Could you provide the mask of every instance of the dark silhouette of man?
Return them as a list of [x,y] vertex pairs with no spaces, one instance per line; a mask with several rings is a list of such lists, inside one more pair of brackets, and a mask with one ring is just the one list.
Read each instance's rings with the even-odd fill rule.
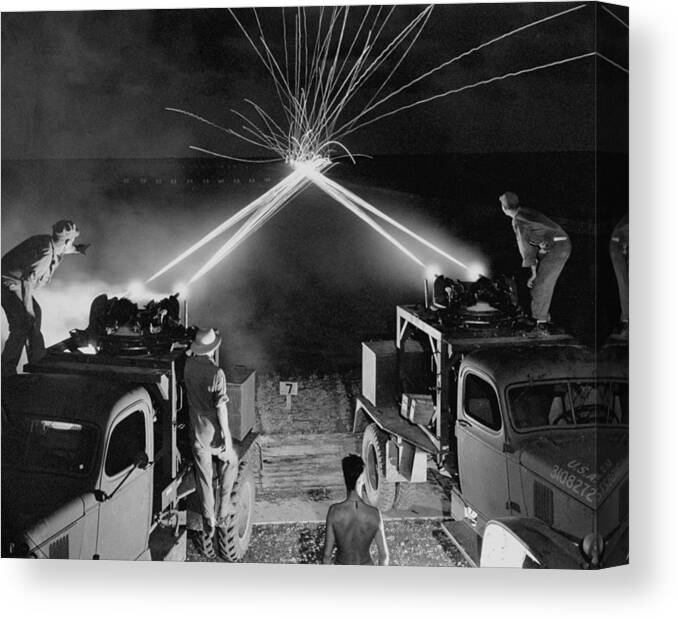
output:
[[[221,336],[213,329],[200,329],[196,334],[187,354],[184,376],[189,412],[189,423],[195,467],[195,475],[203,519],[203,548],[211,559],[214,553],[211,541],[217,527],[224,528],[231,509],[230,499],[238,469],[238,457],[234,449],[228,423],[227,396],[227,383],[224,371],[216,364],[215,354],[221,343]],[[215,496],[213,484],[213,456],[217,461],[218,496]]]
[[538,211],[520,206],[518,195],[512,192],[506,192],[499,197],[503,213],[512,219],[512,225],[522,259],[522,266],[531,269],[531,276],[527,283],[532,299],[531,308],[532,316],[536,322],[536,335],[549,335],[550,307],[556,283],[571,253],[571,243],[569,237],[559,225]]
[[65,255],[76,253],[85,254],[88,245],[75,245],[74,241],[80,233],[76,225],[71,220],[61,220],[55,224],[51,235],[37,235],[29,238],[2,256],[2,274],[1,303],[6,315],[9,327],[9,335],[2,353],[2,377],[15,374],[24,347],[26,347],[28,362],[35,362],[45,355],[44,340],[41,331],[41,308],[33,295],[35,290],[49,283],[54,273]]
[[609,247],[610,255],[617,281],[621,311],[619,333],[628,337],[629,327],[629,219],[627,213],[615,227],[611,236]]
[[373,541],[377,544],[380,565],[388,565],[389,557],[384,531],[383,520],[378,509],[365,503],[356,492],[356,484],[364,469],[363,460],[354,453],[342,459],[342,466],[348,497],[342,502],[331,505],[328,511],[326,522],[326,533],[323,557],[323,564],[331,564],[333,548],[337,548],[335,563],[342,565],[373,565],[370,553],[370,548]]

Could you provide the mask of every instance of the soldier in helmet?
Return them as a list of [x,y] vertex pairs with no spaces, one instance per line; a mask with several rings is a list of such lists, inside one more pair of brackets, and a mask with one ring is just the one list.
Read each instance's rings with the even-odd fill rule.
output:
[[84,255],[88,245],[75,245],[74,241],[80,233],[75,224],[69,220],[61,220],[54,224],[52,235],[37,235],[29,238],[2,256],[1,269],[1,300],[9,325],[9,335],[2,353],[2,376],[14,374],[25,346],[29,363],[40,359],[45,353],[44,341],[41,331],[41,308],[33,295],[35,290],[49,283],[55,271],[66,254],[80,253]]

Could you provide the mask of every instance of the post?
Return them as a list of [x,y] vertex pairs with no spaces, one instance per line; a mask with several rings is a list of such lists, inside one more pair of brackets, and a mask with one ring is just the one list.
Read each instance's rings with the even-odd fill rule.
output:
[[188,301],[187,297],[184,301],[184,325],[187,329],[189,325],[188,322]]
[[429,292],[428,281],[426,277],[425,276],[424,285],[425,297],[425,301],[424,305],[427,310],[429,307]]

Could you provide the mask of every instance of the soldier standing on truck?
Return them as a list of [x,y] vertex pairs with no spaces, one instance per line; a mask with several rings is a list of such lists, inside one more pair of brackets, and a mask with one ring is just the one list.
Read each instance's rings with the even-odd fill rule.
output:
[[629,328],[629,220],[627,213],[615,227],[611,236],[609,248],[611,259],[617,280],[621,310],[619,332],[623,336],[628,336]]
[[2,377],[14,375],[24,347],[26,347],[28,362],[33,364],[45,355],[44,339],[41,332],[41,309],[33,294],[35,290],[49,283],[55,271],[66,254],[85,253],[88,245],[75,245],[74,241],[80,233],[75,224],[69,220],[61,220],[55,224],[51,235],[37,235],[29,238],[2,256],[2,278],[1,301],[9,326],[9,335],[2,353]]
[[549,335],[550,307],[555,286],[561,272],[571,253],[571,243],[569,237],[559,225],[538,211],[520,206],[518,196],[512,192],[506,192],[499,197],[503,212],[512,219],[512,224],[522,259],[522,266],[531,269],[531,276],[527,283],[532,299],[531,307],[532,317],[536,322],[535,333],[539,336]]
[[323,559],[323,564],[331,564],[333,548],[337,547],[336,563],[342,565],[373,565],[370,553],[371,541],[376,540],[379,558],[379,565],[388,565],[389,557],[384,531],[383,521],[379,510],[363,501],[356,490],[356,484],[364,469],[364,463],[361,457],[352,454],[342,459],[342,467],[347,490],[347,497],[345,501],[329,506],[326,522],[326,532]]
[[[221,343],[221,338],[215,329],[197,330],[193,343],[188,350],[184,373],[184,379],[189,409],[189,419],[192,449],[195,463],[195,477],[203,518],[203,548],[213,555],[211,540],[217,527],[225,526],[229,510],[231,493],[238,471],[238,458],[233,447],[228,421],[226,382],[224,371],[216,364],[214,356]],[[214,494],[212,456],[217,458],[218,497]]]

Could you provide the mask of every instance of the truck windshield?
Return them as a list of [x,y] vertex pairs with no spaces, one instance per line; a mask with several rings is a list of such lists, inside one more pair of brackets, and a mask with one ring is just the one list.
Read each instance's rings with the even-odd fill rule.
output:
[[91,426],[66,421],[20,417],[3,424],[3,460],[11,463],[21,469],[51,473],[82,476],[88,474],[93,464],[97,442],[97,429]]
[[530,430],[544,427],[574,425],[628,425],[628,383],[616,381],[599,380],[586,382],[568,381],[548,383],[538,382],[530,384],[513,386],[508,389],[508,398],[510,413],[514,426],[519,430]]

